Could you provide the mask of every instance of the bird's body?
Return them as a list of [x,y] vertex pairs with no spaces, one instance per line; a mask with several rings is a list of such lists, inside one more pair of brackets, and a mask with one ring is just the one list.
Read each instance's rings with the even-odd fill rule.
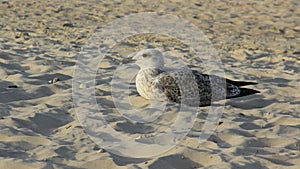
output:
[[141,68],[136,77],[136,87],[139,94],[144,98],[165,101],[169,101],[179,103],[183,103],[192,106],[201,106],[210,105],[212,101],[222,100],[226,98],[230,98],[239,97],[256,93],[258,93],[258,91],[252,89],[242,88],[240,87],[245,85],[256,84],[251,82],[243,82],[235,81],[212,75],[203,74],[196,71],[183,69],[170,71],[164,71],[164,63],[162,55],[158,50],[152,49],[146,49],[137,53],[134,58],[138,66]]

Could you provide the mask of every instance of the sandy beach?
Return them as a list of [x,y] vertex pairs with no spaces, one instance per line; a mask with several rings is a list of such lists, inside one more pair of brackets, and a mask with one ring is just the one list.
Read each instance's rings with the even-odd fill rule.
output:
[[[185,169],[204,168],[217,169],[221,168],[262,169],[300,169],[300,18],[300,2],[296,0],[260,0],[223,0],[183,1],[173,0],[155,1],[119,0],[106,1],[90,0],[51,1],[41,0],[1,0],[0,5],[0,169],[93,169],[97,168],[104,169],[120,168],[129,169]],[[90,137],[75,109],[73,88],[74,72],[80,53],[90,43],[97,32],[107,24],[124,17],[143,12],[155,12],[161,15],[171,14],[191,23],[201,30],[213,46],[223,64],[226,78],[255,82],[259,84],[248,87],[262,92],[249,96],[227,100],[221,119],[217,121],[215,132],[204,143],[199,143],[199,138],[209,107],[202,107],[194,123],[191,130],[181,142],[166,152],[147,158],[124,157],[107,151]],[[141,138],[156,134],[165,130],[171,121],[175,120],[176,116],[167,113],[158,118],[158,122],[134,125],[117,113],[111,90],[110,82],[121,59],[138,50],[151,47],[169,51],[189,65],[193,70],[204,71],[204,64],[190,47],[172,37],[161,35],[136,34],[123,40],[114,46],[98,66],[95,81],[95,99],[108,124],[117,131],[130,136]],[[142,107],[150,103],[146,100],[141,98],[131,85],[130,101],[136,107]],[[109,42],[108,38],[99,40],[99,46]],[[84,105],[89,108],[89,104],[83,101]],[[146,147],[140,151],[148,152]]]

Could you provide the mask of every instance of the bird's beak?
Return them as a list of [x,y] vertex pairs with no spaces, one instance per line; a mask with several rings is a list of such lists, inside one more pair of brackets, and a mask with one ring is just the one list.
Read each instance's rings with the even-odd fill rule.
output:
[[122,63],[124,64],[133,63],[137,60],[133,59],[133,57],[129,57],[124,59],[123,59]]

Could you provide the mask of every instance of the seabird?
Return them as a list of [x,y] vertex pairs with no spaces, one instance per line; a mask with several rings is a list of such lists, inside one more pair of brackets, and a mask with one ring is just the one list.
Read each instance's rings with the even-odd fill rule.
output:
[[[235,81],[213,75],[204,74],[194,70],[181,69],[177,70],[167,71],[164,66],[164,59],[162,54],[159,50],[153,49],[145,49],[138,52],[131,58],[127,58],[125,62],[133,62],[140,67],[140,69],[136,77],[136,87],[139,94],[146,99],[180,103],[182,102],[187,105],[192,106],[205,106],[210,105],[214,101],[251,95],[260,92],[255,90],[246,88],[242,88],[242,86],[257,84],[253,82]],[[212,89],[215,90],[215,96],[212,98]]]

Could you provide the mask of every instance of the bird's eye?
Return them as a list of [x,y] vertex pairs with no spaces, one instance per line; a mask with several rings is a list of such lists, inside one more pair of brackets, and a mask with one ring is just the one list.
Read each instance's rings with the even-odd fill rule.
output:
[[143,56],[144,58],[148,56],[147,54],[142,54],[142,58]]

